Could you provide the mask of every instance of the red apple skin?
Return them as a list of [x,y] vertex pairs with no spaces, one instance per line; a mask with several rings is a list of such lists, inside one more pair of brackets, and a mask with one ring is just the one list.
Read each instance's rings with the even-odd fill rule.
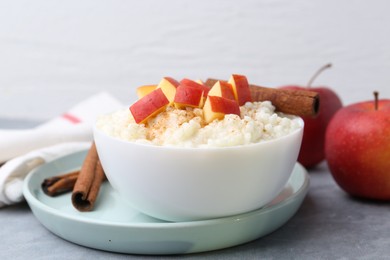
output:
[[205,97],[207,96],[210,89],[211,88],[203,84],[201,84],[195,81],[185,78],[180,81],[180,85],[189,87],[198,88],[202,89],[204,94],[202,95]]
[[132,114],[136,123],[139,124],[143,123],[149,118],[156,114],[166,107],[169,103],[169,101],[163,93],[162,89],[158,88],[148,94],[137,101],[129,107],[130,111]]
[[221,96],[228,99],[235,100],[235,99],[231,84],[230,84],[226,82],[219,82],[221,90]]
[[222,81],[217,81],[214,85],[210,90],[208,94],[210,96],[218,96],[233,100],[235,101],[235,98],[234,93],[232,87],[232,85],[226,82]]
[[177,80],[171,77],[164,77],[164,79],[171,83],[173,86],[177,88],[180,84]]
[[338,110],[343,107],[341,99],[338,96],[332,89],[325,87],[310,87],[310,88],[299,86],[285,86],[281,89],[307,90],[314,91],[319,94],[319,109],[316,117],[302,117],[304,121],[304,133],[300,152],[298,158],[298,160],[304,167],[309,169],[314,167],[325,159],[325,153],[324,149],[325,143],[325,137],[326,129],[331,119]]
[[353,196],[370,199],[385,200],[390,200],[390,99],[378,101],[378,109],[375,110],[373,101],[361,102],[347,106],[337,112],[331,121],[327,129],[326,135],[325,152],[328,165],[331,172],[337,184],[346,192]]
[[222,97],[214,96],[210,96],[208,97],[210,100],[211,108],[213,112],[217,112],[227,114],[235,114],[239,116],[240,116],[240,109],[238,103],[234,100]]
[[184,85],[179,85],[176,90],[176,93],[174,99],[174,103],[178,105],[180,107],[185,106],[198,107],[201,105],[204,92],[202,88],[192,87]]
[[204,118],[206,123],[210,123],[216,119],[223,119],[226,114],[235,114],[239,116],[240,116],[240,108],[236,100],[226,98],[218,96],[208,96],[205,102],[205,104],[203,108]]
[[252,102],[252,98],[250,90],[248,81],[246,77],[247,76],[242,75],[232,74],[231,77],[228,82],[232,85],[232,87],[235,97],[237,101],[240,106],[244,105],[247,102]]

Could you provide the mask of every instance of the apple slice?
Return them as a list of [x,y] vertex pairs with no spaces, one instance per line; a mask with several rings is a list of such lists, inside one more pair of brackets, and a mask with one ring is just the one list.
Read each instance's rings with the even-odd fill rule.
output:
[[185,78],[180,81],[180,85],[185,86],[196,88],[199,88],[203,90],[204,91],[203,96],[206,97],[207,97],[208,93],[210,89],[211,88],[207,86],[202,83],[199,83],[195,81],[188,79]]
[[141,86],[137,88],[136,93],[139,99],[143,98],[145,96],[157,88],[157,85],[143,85],[145,86]]
[[206,123],[209,123],[216,119],[223,119],[226,114],[235,114],[239,116],[240,116],[240,109],[238,104],[236,100],[228,99],[223,97],[215,96],[210,96],[210,94],[207,98],[203,108],[203,113]]
[[208,96],[216,96],[223,97],[228,99],[235,100],[235,97],[232,89],[232,85],[227,82],[221,81],[217,81],[214,85],[210,90],[208,94]]
[[130,110],[133,116],[136,123],[139,124],[143,123],[150,118],[164,110],[169,103],[169,101],[163,92],[161,88],[157,88],[130,106]]
[[176,94],[174,98],[174,104],[176,108],[183,108],[187,106],[192,107],[198,107],[196,108],[202,107],[203,103],[203,94],[204,92],[202,88],[186,86],[184,85],[179,85],[179,86],[176,90]]
[[170,77],[164,77],[159,83],[157,87],[157,88],[161,88],[163,92],[170,102],[170,105],[172,105],[176,93],[176,89],[179,85],[180,83],[176,80]]
[[161,88],[163,91],[163,92],[170,102],[170,105],[172,105],[176,93],[176,89],[179,85],[180,83],[176,80],[170,77],[164,77],[159,83],[157,87],[157,88]]
[[233,93],[234,91],[235,98],[240,106],[244,105],[247,102],[252,102],[251,92],[250,91],[249,84],[246,77],[242,75],[233,74],[229,80],[228,82],[232,85]]

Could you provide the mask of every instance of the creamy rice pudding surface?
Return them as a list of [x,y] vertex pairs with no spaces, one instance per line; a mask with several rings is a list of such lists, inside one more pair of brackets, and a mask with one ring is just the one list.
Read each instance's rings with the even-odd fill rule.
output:
[[204,121],[203,110],[199,108],[194,108],[178,109],[174,107],[167,107],[167,109],[156,116],[150,119],[144,124],[137,124],[134,119],[128,108],[107,115],[99,116],[96,127],[110,136],[126,141],[164,146],[191,147],[225,147],[243,145],[274,139],[288,134],[297,129],[302,127],[298,122],[297,117],[275,112],[275,107],[268,101],[262,102],[248,102],[244,105],[240,107],[241,116],[230,114],[225,115],[224,119],[220,120],[215,120],[207,125]]

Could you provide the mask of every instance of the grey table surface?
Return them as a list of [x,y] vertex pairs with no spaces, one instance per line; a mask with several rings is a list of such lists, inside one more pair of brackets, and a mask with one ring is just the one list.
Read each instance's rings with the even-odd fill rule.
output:
[[[309,171],[311,183],[308,194],[299,210],[287,223],[271,234],[248,243],[220,250],[195,254],[175,256],[158,256],[126,255],[96,250],[80,246],[69,242],[51,233],[34,217],[28,205],[24,202],[4,208],[0,208],[0,259],[390,259],[390,203],[355,199],[343,192],[334,181],[325,162]],[[0,119],[0,128],[19,128],[30,127],[36,124],[36,121]]]

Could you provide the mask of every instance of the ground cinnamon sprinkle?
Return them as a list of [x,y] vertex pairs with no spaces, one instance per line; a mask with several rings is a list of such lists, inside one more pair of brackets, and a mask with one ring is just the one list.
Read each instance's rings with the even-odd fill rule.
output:
[[[185,123],[196,117],[201,115],[200,112],[202,110],[192,108],[180,109],[176,109],[172,107],[168,107],[166,111],[161,112],[158,117],[155,117],[147,121],[146,136],[146,140],[151,140],[155,139],[164,134],[167,130],[168,126],[175,124],[178,128],[184,123]],[[200,122],[201,126],[205,126],[205,122]],[[168,122],[173,120],[175,122]]]

